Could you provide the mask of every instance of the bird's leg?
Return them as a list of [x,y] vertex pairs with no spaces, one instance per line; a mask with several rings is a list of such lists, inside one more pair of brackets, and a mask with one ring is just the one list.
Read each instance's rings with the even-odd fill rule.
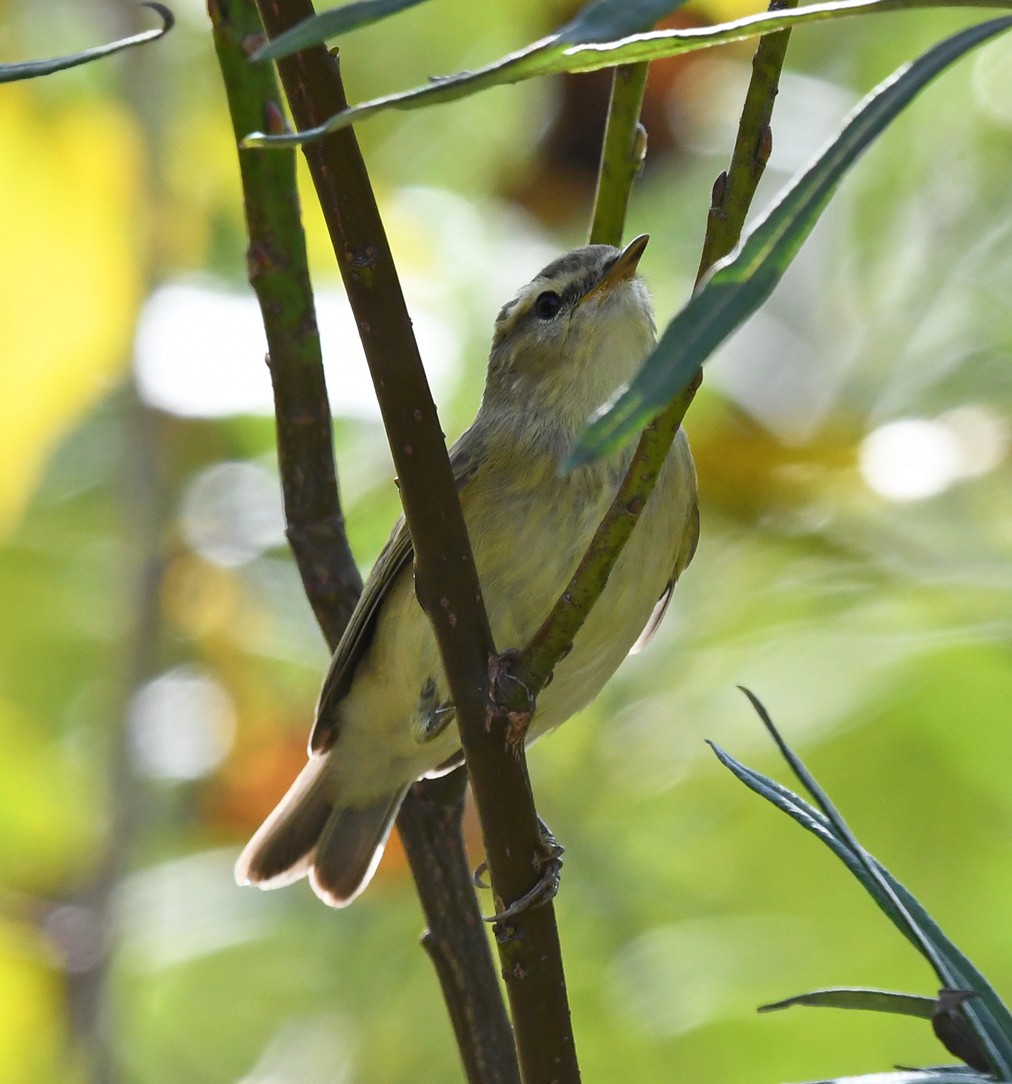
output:
[[[540,853],[535,855],[533,861],[534,867],[539,876],[534,886],[526,893],[507,907],[493,915],[484,917],[484,921],[497,924],[508,921],[524,911],[547,903],[557,895],[561,882],[562,856],[565,850],[542,819],[538,816]],[[483,862],[475,872],[475,878],[479,878],[487,865]]]

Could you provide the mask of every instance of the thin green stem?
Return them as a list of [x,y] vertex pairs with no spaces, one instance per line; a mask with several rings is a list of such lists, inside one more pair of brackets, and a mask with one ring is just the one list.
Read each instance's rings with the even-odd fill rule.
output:
[[538,631],[516,661],[515,668],[518,679],[535,695],[542,687],[553,669],[570,648],[576,635],[602,592],[621,551],[632,532],[663,465],[667,453],[695,393],[697,384],[693,384],[648,426],[641,437],[629,469],[589,548],[564,592]]
[[[753,69],[728,170],[719,175],[714,185],[700,263],[697,274],[697,284],[714,264],[733,250],[739,241],[745,220],[772,149],[771,119],[791,31],[784,30],[761,37],[753,58]],[[771,0],[769,13],[795,8],[798,0]]]
[[628,203],[633,184],[642,166],[646,151],[646,133],[639,120],[649,64],[645,62],[615,67],[594,205],[594,211],[589,240],[591,244],[621,245]]
[[[330,414],[297,189],[294,151],[266,155],[241,148],[238,152],[248,236],[247,271],[260,306],[269,349],[268,361],[274,392],[278,455],[288,535],[311,607],[331,648],[335,648],[360,594],[362,582],[346,537],[338,490]],[[209,5],[213,37],[235,134],[239,138],[252,122],[278,130],[285,128],[280,89],[271,66],[249,64],[249,54],[264,37],[253,0],[213,0]]]

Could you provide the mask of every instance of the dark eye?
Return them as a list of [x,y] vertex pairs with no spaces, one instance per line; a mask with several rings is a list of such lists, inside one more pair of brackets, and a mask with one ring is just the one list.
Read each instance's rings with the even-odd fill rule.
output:
[[558,293],[551,291],[547,291],[540,294],[537,298],[534,305],[534,310],[538,318],[544,321],[548,321],[554,318],[558,313],[562,306],[562,300]]

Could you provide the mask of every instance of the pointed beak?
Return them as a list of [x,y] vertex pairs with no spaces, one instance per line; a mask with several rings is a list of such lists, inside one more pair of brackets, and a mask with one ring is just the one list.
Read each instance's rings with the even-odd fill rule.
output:
[[649,235],[644,234],[638,236],[625,247],[607,271],[602,279],[580,299],[581,305],[592,298],[606,293],[618,284],[631,278],[636,272],[637,266],[649,240]]

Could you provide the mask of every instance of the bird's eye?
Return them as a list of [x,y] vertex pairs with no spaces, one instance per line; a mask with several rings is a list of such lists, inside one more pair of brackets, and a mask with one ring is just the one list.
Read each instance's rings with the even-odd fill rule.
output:
[[562,300],[558,293],[551,291],[545,291],[538,296],[534,305],[534,310],[538,318],[543,321],[548,321],[553,319],[559,312],[562,306]]

